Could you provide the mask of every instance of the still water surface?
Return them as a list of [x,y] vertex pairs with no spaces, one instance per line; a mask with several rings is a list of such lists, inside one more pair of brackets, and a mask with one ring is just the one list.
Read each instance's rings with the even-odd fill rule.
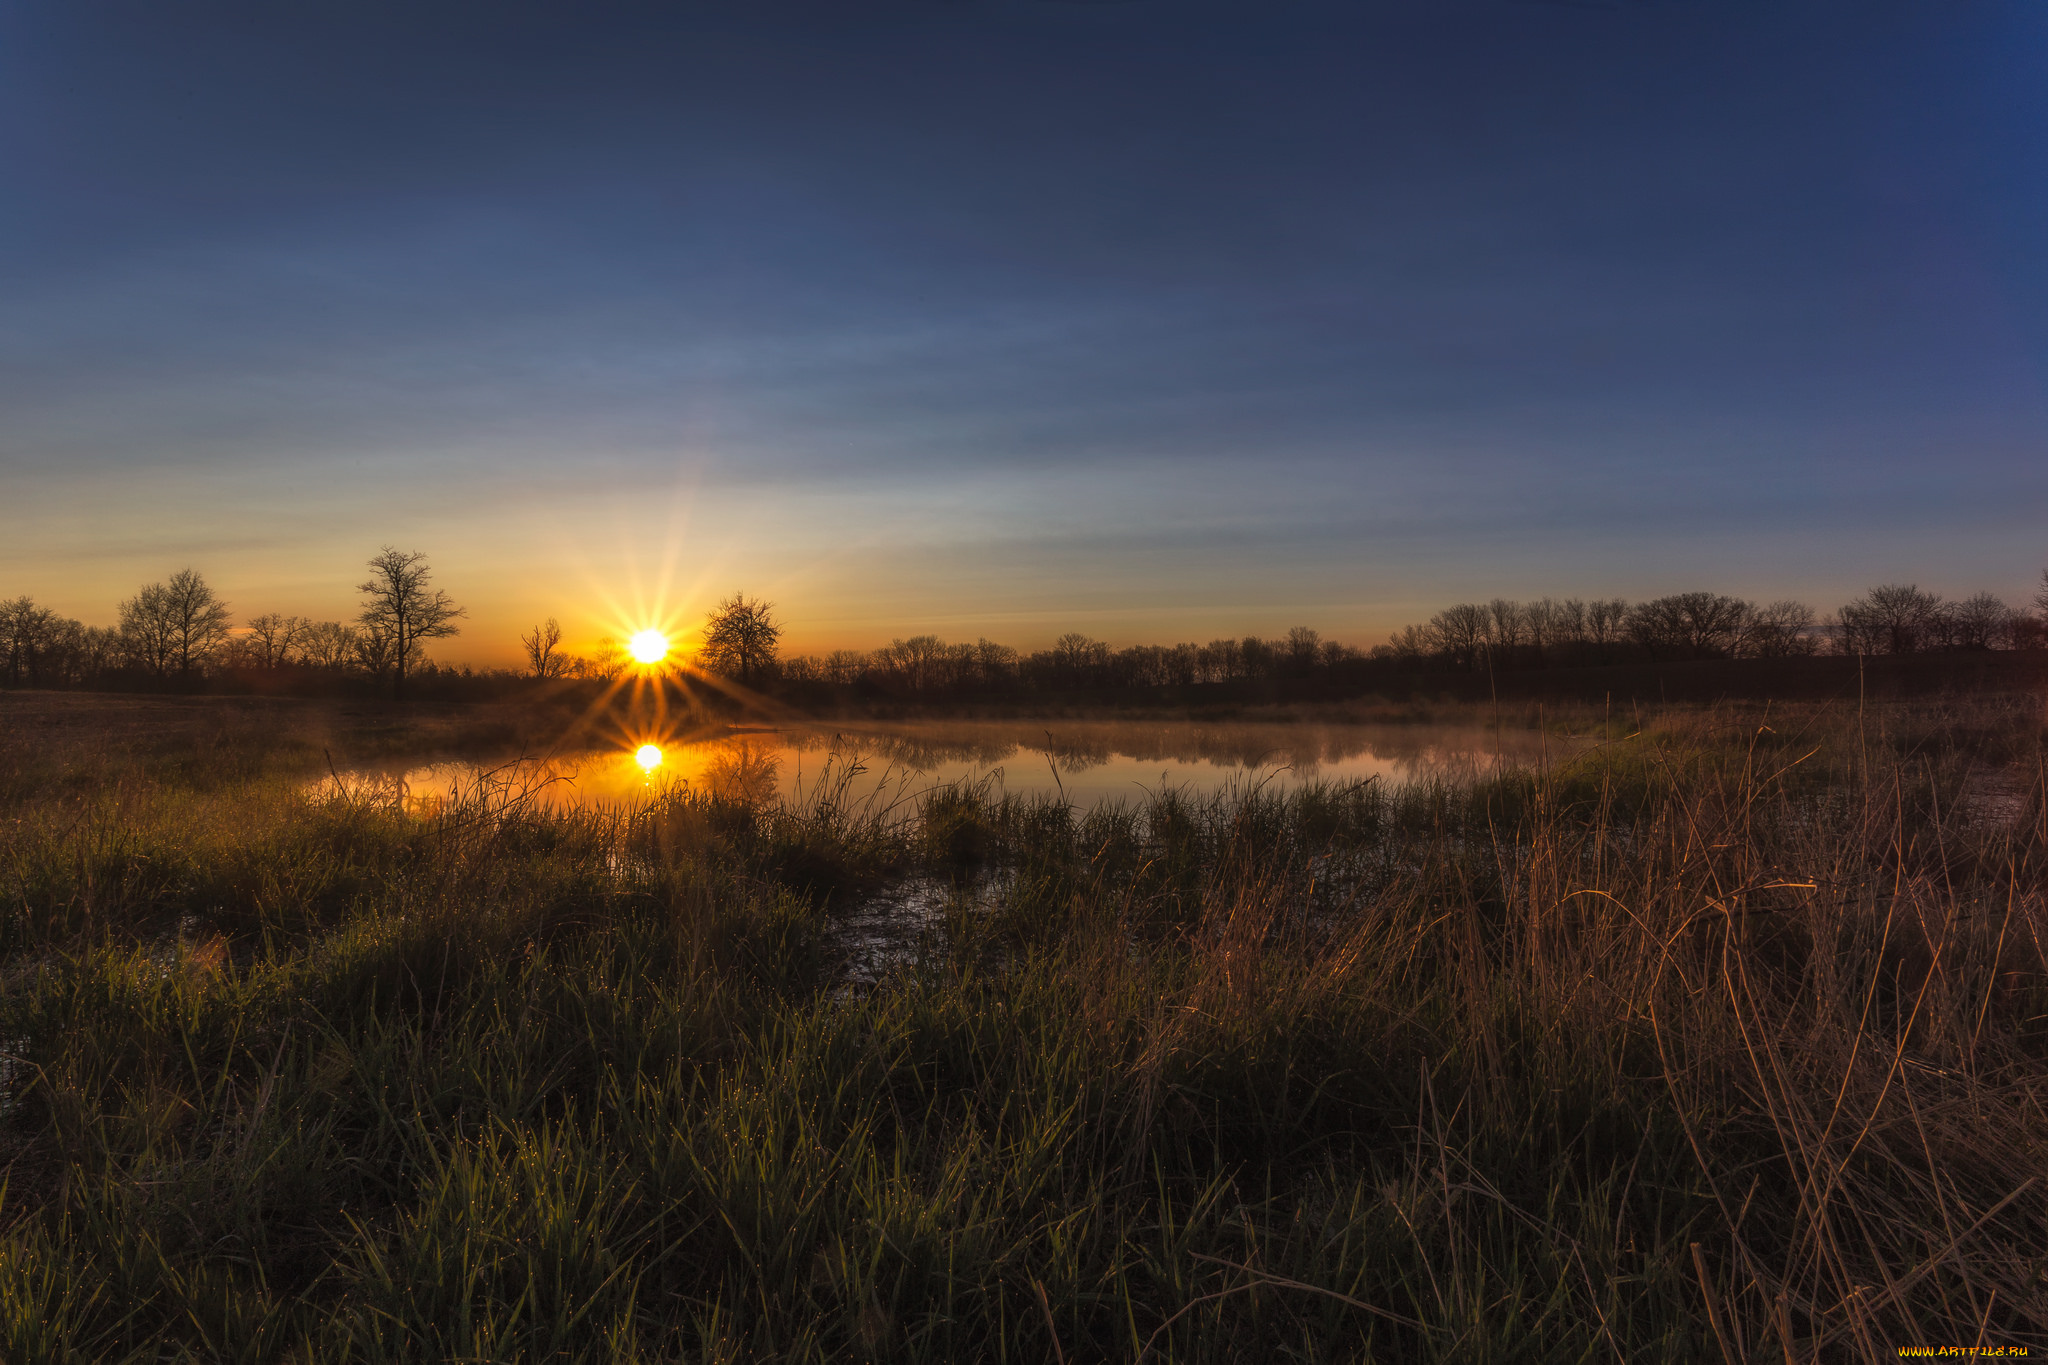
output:
[[572,753],[482,761],[446,761],[346,770],[317,784],[325,790],[378,791],[429,806],[489,784],[552,808],[633,806],[676,787],[747,800],[804,802],[831,786],[836,800],[890,804],[951,782],[982,782],[1011,795],[1054,794],[1082,807],[1113,799],[1140,800],[1166,786],[1197,796],[1260,782],[1283,788],[1314,782],[1343,783],[1377,778],[1395,784],[1429,777],[1466,778],[1564,756],[1570,743],[1523,731],[1496,732],[1476,727],[1101,721],[943,722],[737,731],[691,738],[642,738]]

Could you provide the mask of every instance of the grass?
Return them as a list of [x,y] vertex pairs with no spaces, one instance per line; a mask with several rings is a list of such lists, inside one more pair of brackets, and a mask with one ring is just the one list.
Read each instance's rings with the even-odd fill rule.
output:
[[[1982,699],[1837,713],[1671,712],[1544,771],[1460,785],[1177,793],[1086,811],[975,787],[858,806],[824,782],[794,809],[676,796],[641,812],[550,814],[490,786],[433,810],[308,796],[304,740],[254,727],[156,747],[15,740],[0,774],[0,1360],[1440,1361],[1893,1359],[1901,1345],[2048,1344],[2048,919],[2039,703]],[[841,930],[866,893],[909,877],[949,889],[943,913],[877,984],[848,987]]]

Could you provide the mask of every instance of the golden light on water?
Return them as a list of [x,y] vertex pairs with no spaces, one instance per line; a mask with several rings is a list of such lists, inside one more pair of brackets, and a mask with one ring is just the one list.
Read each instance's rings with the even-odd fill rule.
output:
[[651,743],[639,747],[634,756],[636,763],[644,770],[650,772],[662,764],[664,755],[661,748]]
[[668,638],[660,630],[646,629],[633,634],[628,641],[628,650],[635,660],[643,665],[658,663],[666,657],[670,648]]

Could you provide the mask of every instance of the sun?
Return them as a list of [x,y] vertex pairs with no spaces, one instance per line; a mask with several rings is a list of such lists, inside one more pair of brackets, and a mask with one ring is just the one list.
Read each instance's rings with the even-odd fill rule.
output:
[[660,630],[648,629],[633,634],[628,643],[629,653],[640,664],[654,664],[663,660],[669,652],[670,646],[667,637]]
[[662,764],[664,756],[661,748],[653,744],[645,744],[638,748],[634,756],[636,763],[644,770],[650,772]]

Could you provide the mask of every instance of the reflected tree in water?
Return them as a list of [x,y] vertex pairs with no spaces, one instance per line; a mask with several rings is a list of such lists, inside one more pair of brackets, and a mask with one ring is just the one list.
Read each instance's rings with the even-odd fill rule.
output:
[[701,779],[708,793],[722,798],[753,803],[767,803],[778,796],[781,741],[763,741],[748,737],[737,737],[717,745],[704,768]]

